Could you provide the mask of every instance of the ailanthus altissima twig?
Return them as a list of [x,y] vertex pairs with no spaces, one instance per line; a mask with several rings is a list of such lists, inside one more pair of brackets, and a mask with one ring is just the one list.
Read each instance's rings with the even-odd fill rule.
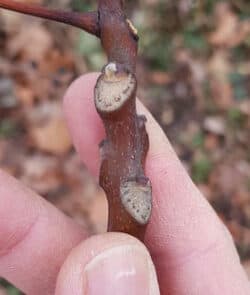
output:
[[150,217],[152,206],[151,200],[152,192],[150,180],[145,176],[144,165],[149,146],[149,141],[145,126],[146,118],[136,114],[136,100],[137,80],[135,75],[138,44],[138,38],[136,29],[126,17],[123,7],[123,0],[98,0],[98,12],[81,13],[52,10],[39,6],[27,4],[10,0],[0,0],[0,8],[3,8],[72,25],[80,28],[100,38],[104,50],[108,59],[108,64],[104,67],[95,87],[94,99],[96,108],[104,124],[107,138],[100,143],[101,164],[100,173],[100,183],[107,196],[109,208],[108,230],[125,232],[143,240],[146,227]]

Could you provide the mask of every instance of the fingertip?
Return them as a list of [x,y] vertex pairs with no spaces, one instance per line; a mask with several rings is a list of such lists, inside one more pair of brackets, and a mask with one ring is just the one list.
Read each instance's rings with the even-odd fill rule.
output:
[[[225,234],[220,221],[211,207],[197,189],[185,170],[164,133],[152,116],[141,103],[137,103],[138,114],[144,114],[147,118],[146,127],[149,135],[150,147],[146,162],[146,173],[152,182],[153,192],[153,210],[151,219],[147,229],[145,241],[149,248],[157,266],[162,292],[180,291],[193,292],[193,284],[189,284],[188,278],[189,270],[195,267],[198,280],[199,284],[197,286],[199,294],[203,293],[209,283],[209,274],[213,273],[216,263],[220,266],[217,276],[223,273],[220,284],[225,289],[238,290],[233,294],[246,294],[237,292],[245,288],[245,278],[242,274],[242,270],[232,243],[229,239],[225,239]],[[73,139],[78,152],[91,171],[97,176],[99,164],[99,157],[98,144],[105,136],[101,121],[96,112],[93,101],[93,88],[98,74],[90,74],[79,79],[72,85],[66,95],[65,110]],[[96,247],[97,239],[90,249],[91,240],[82,246],[71,255],[62,269],[58,282],[58,294],[89,294],[83,288],[88,280],[85,270],[90,261],[100,254],[110,250],[114,261],[120,261],[114,254],[112,246],[106,241],[107,237],[103,238],[97,237],[100,248]],[[117,264],[110,272],[103,268],[103,262],[99,276],[109,280],[113,273],[120,273],[116,270]],[[105,282],[94,285],[101,288],[97,294],[104,294],[102,286]],[[227,283],[238,273],[238,278],[234,284]],[[130,294],[131,292],[124,293],[118,292],[109,292],[109,294]],[[145,294],[145,286],[143,291],[134,292],[134,294]],[[205,262],[206,266],[205,273],[203,266]],[[69,269],[73,270],[71,276]],[[129,256],[125,261],[130,261]],[[180,281],[180,277],[186,280]],[[113,286],[113,280],[109,285]],[[131,248],[130,243],[127,249]],[[225,262],[227,256],[227,265]]]
[[87,236],[87,232],[82,227],[78,225],[42,198],[27,188],[15,179],[0,170],[0,276],[9,281],[27,294],[54,294],[55,284],[57,275],[62,264],[69,252]]
[[93,92],[92,94],[97,79],[100,74],[101,73],[95,72],[91,72],[93,73],[88,73],[81,76],[74,80],[68,88],[64,96],[64,103],[66,107],[70,105],[72,99],[77,96],[78,97],[82,97],[82,92],[84,88],[85,91],[84,96],[91,96],[92,98]]
[[90,171],[94,176],[98,176],[99,158],[99,153],[98,144],[104,136],[104,130],[100,119],[96,111],[93,100],[95,83],[100,73],[90,73],[82,76],[73,82],[64,96],[63,109],[68,127],[75,147],[83,162],[85,162]]
[[144,294],[152,295],[159,294],[158,284],[154,267],[149,254],[144,245],[139,241],[128,235],[120,233],[108,233],[101,235],[92,237],[74,249],[66,261],[61,270],[57,282],[56,295],[60,295],[73,294],[77,295],[84,294],[92,295],[101,294]]

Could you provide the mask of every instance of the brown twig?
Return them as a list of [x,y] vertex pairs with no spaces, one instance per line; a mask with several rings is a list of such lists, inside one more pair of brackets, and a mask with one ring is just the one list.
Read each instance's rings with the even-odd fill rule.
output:
[[104,68],[97,82],[95,89],[95,102],[96,108],[103,121],[107,137],[100,145],[100,150],[102,161],[100,171],[100,184],[106,193],[109,205],[109,211],[108,230],[126,232],[143,240],[145,229],[151,215],[151,185],[149,180],[144,174],[144,166],[149,144],[148,137],[145,127],[146,118],[136,114],[136,99],[137,82],[135,74],[138,44],[138,38],[136,30],[124,14],[123,5],[123,0],[99,0],[97,13],[81,14],[53,11],[40,7],[23,4],[8,0],[0,0],[1,7],[74,25],[100,37],[104,49],[108,58],[108,63]]
[[98,16],[96,12],[89,12],[83,13],[71,12],[61,11],[50,9],[37,5],[27,4],[11,0],[0,0],[0,8],[2,8],[34,16],[55,21],[71,25],[82,29],[93,35],[99,36]]
[[96,107],[104,123],[107,139],[102,142],[100,146],[102,158],[102,163],[100,173],[100,184],[106,193],[109,204],[109,219],[108,226],[109,230],[126,232],[143,239],[145,227],[149,219],[151,210],[151,186],[149,180],[145,177],[143,169],[146,156],[148,149],[148,137],[145,128],[145,118],[141,116],[137,116],[135,102],[137,83],[135,74],[137,51],[137,36],[135,30],[124,14],[122,7],[122,2],[118,0],[99,0],[100,29],[100,34],[103,47],[107,54],[109,63],[104,69],[102,74],[98,80],[95,90],[95,99]]

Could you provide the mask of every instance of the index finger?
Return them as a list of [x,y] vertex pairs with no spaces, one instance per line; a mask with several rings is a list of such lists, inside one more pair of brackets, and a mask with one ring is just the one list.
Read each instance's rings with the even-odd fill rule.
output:
[[[145,241],[153,257],[158,273],[162,294],[220,294],[224,292],[228,294],[249,294],[249,284],[242,268],[231,238],[211,207],[195,186],[178,159],[164,133],[148,111],[138,102],[138,114],[144,114],[147,118],[146,126],[150,140],[150,147],[146,163],[146,174],[151,179],[153,190],[153,213],[147,229]],[[70,131],[76,148],[82,159],[94,175],[98,175],[99,159],[98,143],[105,137],[104,129],[95,109],[93,101],[93,90],[98,74],[90,74],[80,78],[73,83],[66,94],[64,102],[64,109]]]

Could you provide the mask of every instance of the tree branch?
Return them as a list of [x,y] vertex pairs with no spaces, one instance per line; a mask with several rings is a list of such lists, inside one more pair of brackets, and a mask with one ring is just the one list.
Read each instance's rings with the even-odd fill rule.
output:
[[100,184],[106,193],[109,205],[109,211],[108,230],[126,232],[143,240],[146,227],[151,214],[151,198],[152,192],[150,180],[144,174],[145,161],[149,146],[149,141],[145,126],[146,118],[142,116],[138,116],[136,112],[136,99],[137,81],[135,72],[138,47],[138,40],[137,31],[126,17],[123,8],[123,0],[98,0],[98,13],[85,13],[63,12],[51,10],[38,6],[22,4],[11,0],[0,0],[0,7],[73,25],[81,28],[100,37],[104,49],[108,58],[108,63],[104,68],[97,82],[94,95],[96,108],[104,124],[107,138],[100,145],[100,149],[102,161],[100,171]]
[[26,4],[20,2],[9,0],[0,0],[0,8],[2,8],[22,13],[51,20],[71,25],[82,29],[93,35],[99,36],[98,14],[95,12],[90,12],[82,13],[72,12],[60,11],[46,8],[38,5]]
[[96,84],[95,93],[95,102],[97,110],[101,117],[105,127],[107,138],[100,145],[102,160],[100,172],[100,184],[106,193],[109,205],[109,213],[108,230],[125,232],[135,236],[143,241],[146,225],[149,220],[151,212],[151,184],[148,178],[144,174],[144,168],[145,160],[149,146],[148,136],[145,127],[146,117],[136,115],[136,96],[137,82],[135,74],[138,43],[137,45],[138,37],[135,30],[130,21],[128,21],[123,11],[123,1],[119,0],[99,0],[100,33],[102,45],[107,54],[109,63],[104,69]]

